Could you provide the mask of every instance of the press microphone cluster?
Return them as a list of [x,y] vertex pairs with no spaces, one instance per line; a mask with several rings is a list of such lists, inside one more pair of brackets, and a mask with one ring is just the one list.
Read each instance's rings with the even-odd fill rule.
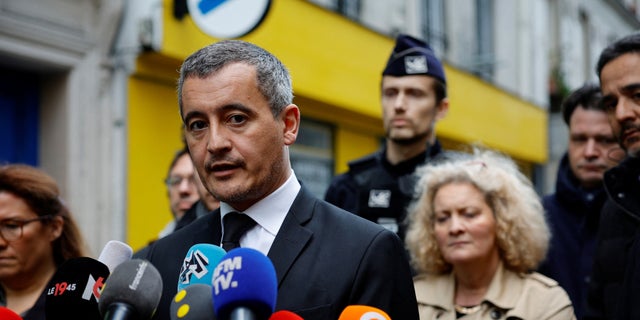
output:
[[97,260],[87,257],[80,257],[67,260],[60,266],[45,288],[45,315],[47,319],[64,319],[74,315],[86,319],[102,319],[98,309],[98,301],[101,295],[101,290],[105,283],[111,268],[131,258],[132,250],[128,245],[118,241],[109,241]]
[[182,264],[178,284],[178,291],[171,303],[170,314],[172,320],[202,320],[207,319],[232,320],[268,320],[274,313],[277,291],[277,282],[274,268],[270,260],[260,252],[254,249],[242,248],[235,249],[227,253],[218,246],[207,244],[196,244],[189,249]]
[[[300,316],[290,311],[283,310],[275,311],[277,296],[277,279],[275,269],[270,259],[260,252],[249,248],[239,248],[226,252],[218,246],[207,244],[196,244],[189,249],[183,261],[177,285],[178,291],[170,305],[171,319],[188,320],[212,319],[225,320],[303,320]],[[93,320],[146,320],[152,318],[160,301],[163,285],[159,271],[148,260],[132,259],[132,248],[120,241],[109,241],[97,260],[86,257],[70,259],[61,265],[46,287],[45,304],[45,315],[47,319],[79,318]],[[352,305],[345,308],[338,320],[391,320],[383,310],[365,305]],[[4,307],[0,307],[0,319],[21,319],[19,315]]]
[[189,249],[183,262],[178,282],[178,291],[171,303],[170,310],[171,320],[203,320],[207,319],[230,320],[304,320],[293,312],[282,310],[274,313],[277,296],[277,279],[274,267],[270,259],[257,250],[246,248],[237,248],[227,253],[220,247],[209,244],[196,244]]

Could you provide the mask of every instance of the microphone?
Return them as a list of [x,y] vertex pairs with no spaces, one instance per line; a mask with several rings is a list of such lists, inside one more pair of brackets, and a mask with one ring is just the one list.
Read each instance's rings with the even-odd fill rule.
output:
[[338,320],[391,320],[387,313],[377,308],[369,306],[361,305],[348,305],[343,311],[340,315]]
[[141,320],[150,319],[158,306],[162,292],[162,280],[159,272],[149,261],[140,259],[133,259],[122,263],[114,269],[103,289],[98,305],[100,313],[104,316],[104,320]]
[[131,259],[133,252],[132,248],[125,243],[116,240],[112,240],[107,242],[97,260],[103,263],[108,267],[110,273],[120,264]]
[[97,303],[101,295],[100,291],[104,284],[105,280],[109,275],[109,270],[107,266],[97,260],[87,257],[80,257],[67,260],[60,266],[49,282],[46,287],[45,304],[45,314],[47,319],[63,319],[67,318],[72,314],[83,319],[101,319]]
[[228,252],[222,259],[214,271],[213,282],[213,301],[214,309],[217,319],[224,320],[267,320],[274,311],[277,297],[277,280],[274,266],[267,256],[254,249],[246,248],[236,248]]
[[281,310],[274,313],[270,316],[269,320],[304,320],[303,318],[293,312],[285,310]]
[[0,305],[0,319],[5,320],[23,320],[23,318],[21,317],[16,313],[10,309],[9,309],[6,307],[1,307]]
[[213,270],[225,254],[225,250],[218,246],[212,244],[200,243],[192,246],[188,251],[183,261],[178,281],[177,292],[192,284],[198,283],[201,284],[212,285]]
[[177,293],[171,302],[170,309],[170,319],[175,320],[216,320],[212,302],[212,286],[198,283],[190,285],[179,291]]

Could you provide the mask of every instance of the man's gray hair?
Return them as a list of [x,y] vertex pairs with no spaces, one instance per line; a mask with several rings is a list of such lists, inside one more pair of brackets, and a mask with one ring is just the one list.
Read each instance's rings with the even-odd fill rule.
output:
[[258,89],[268,102],[275,118],[283,108],[292,103],[293,97],[292,84],[290,74],[282,62],[269,52],[253,44],[238,40],[225,40],[210,45],[199,50],[186,58],[180,69],[177,92],[181,118],[183,118],[183,105],[182,92],[185,79],[192,77],[203,79],[212,75],[231,63],[243,63],[255,67],[257,75],[257,81]]

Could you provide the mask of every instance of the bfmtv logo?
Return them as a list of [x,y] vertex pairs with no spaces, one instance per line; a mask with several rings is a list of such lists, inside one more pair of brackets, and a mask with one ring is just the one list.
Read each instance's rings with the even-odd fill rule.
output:
[[242,269],[242,256],[238,256],[222,260],[214,270],[213,286],[216,295],[220,293],[221,290],[226,290],[230,288],[236,288],[238,285],[237,281],[233,280],[234,271]]

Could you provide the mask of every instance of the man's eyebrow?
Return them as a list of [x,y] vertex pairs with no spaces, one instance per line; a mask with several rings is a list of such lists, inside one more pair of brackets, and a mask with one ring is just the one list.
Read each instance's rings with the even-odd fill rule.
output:
[[640,83],[630,83],[632,84],[625,85],[622,89],[622,91],[627,92],[635,91],[639,89],[640,89]]
[[[621,93],[628,94],[632,92],[640,90],[640,83],[630,83],[620,89]],[[612,100],[615,100],[615,96],[612,94],[603,95],[602,97],[600,100],[601,104],[603,102],[608,102]]]
[[200,111],[196,110],[194,111],[190,111],[184,115],[184,117],[183,121],[185,124],[192,118],[203,115],[204,113]]
[[[253,114],[256,112],[250,108],[243,104],[237,103],[232,103],[223,106],[215,112],[220,113],[225,113],[233,111],[240,111],[249,114]],[[193,110],[185,114],[184,119],[185,123],[192,118],[202,116],[206,114],[205,112],[198,110]]]
[[234,103],[223,106],[220,110],[221,112],[238,111],[244,112],[245,113],[252,114],[255,112],[250,108],[248,107],[243,104],[237,103]]

